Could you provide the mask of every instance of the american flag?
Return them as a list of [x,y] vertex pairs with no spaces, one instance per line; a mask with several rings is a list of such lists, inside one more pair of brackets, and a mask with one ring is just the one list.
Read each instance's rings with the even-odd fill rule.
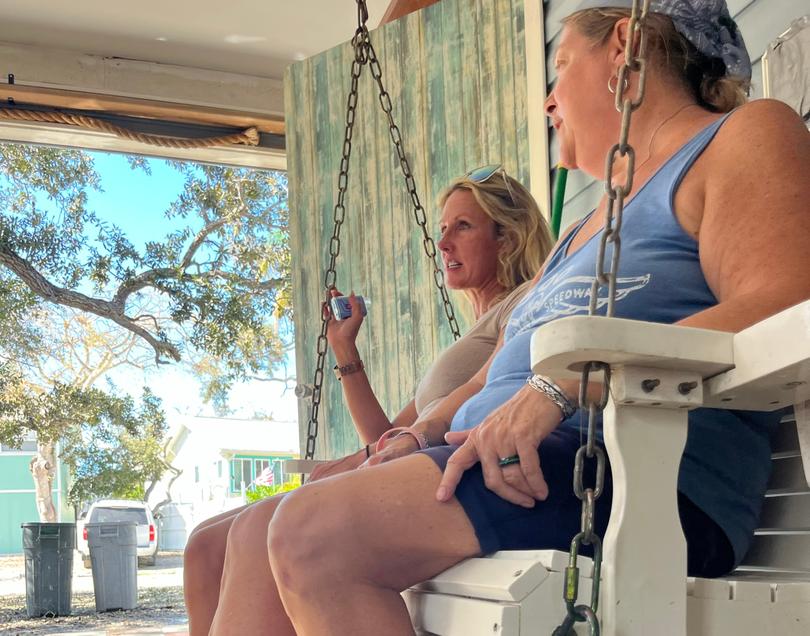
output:
[[253,483],[257,486],[274,486],[274,480],[273,469],[272,465],[265,468],[256,478]]

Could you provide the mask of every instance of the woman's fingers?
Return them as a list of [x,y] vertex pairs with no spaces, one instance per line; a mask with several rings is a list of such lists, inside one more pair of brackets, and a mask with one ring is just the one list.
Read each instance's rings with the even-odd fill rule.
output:
[[451,499],[459,482],[465,471],[474,465],[479,459],[475,446],[469,438],[465,443],[456,450],[451,456],[448,461],[439,486],[436,492],[436,497],[438,501],[447,501]]
[[[489,445],[485,448],[479,449],[481,465],[485,483],[488,489],[509,502],[528,508],[534,507],[535,501],[532,492],[519,470],[503,470],[507,468],[513,468],[514,465],[505,467],[500,465],[500,458],[493,445]],[[508,475],[509,479],[504,478]]]
[[535,499],[544,500],[548,497],[548,486],[544,478],[540,465],[538,451],[530,444],[519,445],[517,454],[520,458],[519,469],[528,489],[526,492],[531,494]]
[[351,308],[351,315],[344,320],[346,324],[359,325],[363,322],[364,318],[359,301],[353,291],[348,297],[348,301]]
[[461,445],[465,443],[469,437],[473,429],[466,429],[468,430],[455,431],[451,431],[446,433],[444,437],[446,442],[451,445]]

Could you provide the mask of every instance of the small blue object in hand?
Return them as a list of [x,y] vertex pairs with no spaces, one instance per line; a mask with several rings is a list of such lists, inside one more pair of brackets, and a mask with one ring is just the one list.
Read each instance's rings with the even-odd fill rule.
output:
[[[331,306],[332,312],[336,320],[344,320],[352,315],[352,309],[349,301],[349,297],[345,296],[339,296],[331,298]],[[362,296],[354,296],[360,305],[362,315],[367,315],[366,302]]]

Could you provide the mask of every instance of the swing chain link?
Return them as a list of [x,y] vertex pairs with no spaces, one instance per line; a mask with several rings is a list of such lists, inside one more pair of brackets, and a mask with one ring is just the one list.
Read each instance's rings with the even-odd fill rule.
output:
[[[576,452],[574,472],[574,493],[582,502],[581,530],[572,540],[565,576],[563,597],[566,605],[566,617],[554,631],[552,636],[570,636],[576,622],[587,622],[590,636],[600,636],[600,626],[597,615],[601,577],[602,549],[601,540],[595,530],[596,514],[595,505],[603,490],[606,459],[604,451],[596,445],[596,430],[601,413],[607,405],[610,393],[610,366],[604,362],[592,361],[585,364],[580,381],[579,403],[582,414],[587,408],[588,418],[586,443]],[[596,264],[596,274],[591,287],[589,315],[596,315],[599,305],[599,290],[607,286],[606,316],[613,317],[615,308],[616,288],[621,248],[620,234],[625,200],[632,190],[635,167],[635,152],[629,141],[632,113],[642,105],[645,93],[647,66],[645,56],[647,43],[646,22],[651,0],[633,0],[625,50],[625,60],[618,72],[615,102],[617,110],[622,114],[619,142],[610,149],[606,157],[605,188],[607,196],[604,228],[601,235]],[[594,549],[591,600],[590,605],[576,604],[579,580],[578,555],[581,545],[592,545]],[[590,401],[587,396],[591,373],[602,371],[602,392],[599,401]],[[585,459],[596,459],[595,488],[584,488]],[[625,184],[613,186],[613,177],[618,159],[627,159]],[[635,98],[627,94],[630,73],[638,74],[638,86]],[[607,261],[608,244],[612,245],[609,267]]]
[[382,109],[386,116],[391,140],[395,148],[406,186],[412,202],[415,220],[421,229],[423,238],[422,242],[425,253],[432,264],[434,283],[440,294],[442,299],[444,311],[455,341],[460,338],[460,330],[444,280],[444,274],[435,243],[427,228],[427,217],[417,191],[415,179],[403,147],[401,133],[393,117],[392,110],[392,102],[389,94],[385,88],[382,77],[382,70],[375,51],[369,40],[368,45],[369,64],[372,75],[379,89],[379,99]]
[[426,215],[417,193],[415,180],[403,148],[401,133],[393,118],[391,99],[382,82],[382,70],[371,41],[367,26],[368,12],[365,0],[356,0],[358,25],[351,42],[354,50],[354,59],[351,66],[351,85],[347,101],[344,138],[338,180],[338,195],[333,214],[334,227],[329,246],[329,265],[324,276],[325,297],[322,305],[321,328],[317,341],[317,359],[312,392],[310,418],[308,424],[305,459],[314,459],[319,428],[319,415],[328,345],[327,334],[329,319],[328,305],[332,290],[336,284],[336,262],[341,249],[340,233],[345,217],[345,199],[347,191],[352,142],[359,93],[358,86],[363,67],[368,64],[379,91],[380,104],[387,117],[389,130],[414,208],[415,218],[423,233],[423,247],[433,266],[434,281],[441,294],[445,312],[455,340],[460,337],[460,329],[446,287],[435,244],[428,231]]
[[364,0],[358,3],[358,28],[352,40],[354,51],[354,59],[351,66],[351,85],[347,101],[344,138],[338,180],[338,194],[333,213],[333,232],[329,245],[329,265],[324,276],[325,297],[322,306],[320,332],[317,341],[317,359],[312,392],[310,418],[308,424],[305,459],[314,459],[319,426],[319,414],[328,346],[327,333],[329,320],[328,305],[332,289],[336,282],[336,262],[340,252],[340,233],[345,217],[345,198],[347,190],[354,124],[356,117],[359,79],[364,65],[368,63],[367,44],[368,31],[363,28],[367,13]]

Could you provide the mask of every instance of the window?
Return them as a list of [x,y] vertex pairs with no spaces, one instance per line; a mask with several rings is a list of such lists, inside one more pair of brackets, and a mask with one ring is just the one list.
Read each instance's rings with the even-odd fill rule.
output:
[[271,460],[267,459],[268,460],[255,460],[255,470],[254,475],[255,475],[254,479],[260,475],[263,471],[271,465]]
[[276,460],[273,464],[273,469],[274,483],[279,485],[283,483],[284,474],[282,468],[283,467],[282,460]]
[[241,484],[243,481],[246,487],[253,481],[253,459],[238,459],[231,460],[231,482],[230,489],[232,493],[236,493],[241,492]]
[[195,483],[199,483],[200,479],[200,473],[199,466],[195,466],[194,471],[195,479]]
[[217,477],[220,478],[222,477],[222,461],[220,460],[218,461],[217,462]]
[[0,452],[37,452],[37,442],[30,440],[25,440],[19,448],[12,447],[4,444],[0,445]]
[[144,525],[148,524],[145,508],[95,507],[92,512],[88,523],[134,522],[140,525]]
[[241,482],[244,481],[246,487],[255,481],[264,470],[270,468],[272,471],[274,485],[280,485],[284,483],[283,462],[287,457],[270,457],[235,458],[230,461],[230,493],[241,493]]

